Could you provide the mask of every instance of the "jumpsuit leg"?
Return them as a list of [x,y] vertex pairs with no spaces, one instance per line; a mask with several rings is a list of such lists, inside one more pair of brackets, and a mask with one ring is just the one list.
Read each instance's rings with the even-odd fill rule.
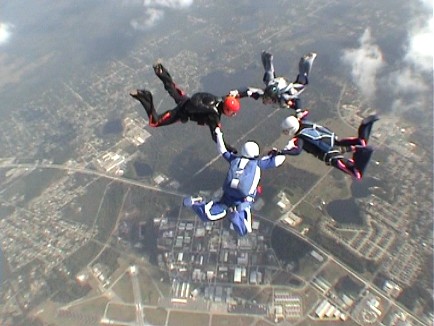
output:
[[141,103],[145,110],[148,116],[149,120],[149,125],[153,127],[158,127],[175,123],[175,122],[179,121],[178,110],[180,109],[178,106],[171,110],[169,110],[159,115],[156,111],[153,104],[153,99],[152,94],[150,91],[143,89],[139,89],[135,92],[131,92],[130,95]]
[[247,234],[252,232],[252,220],[250,206],[247,206],[242,208],[238,208],[232,212],[228,214],[228,216],[231,222],[231,224],[233,228],[239,235],[243,236]]
[[369,138],[373,124],[379,119],[377,115],[372,115],[367,117],[362,121],[362,122],[358,129],[358,136],[359,138],[364,140],[367,145]]
[[369,162],[372,155],[373,151],[372,147],[368,146],[362,147],[356,147],[354,154],[352,159],[348,159],[339,154],[334,154],[329,160],[330,164],[335,167],[344,172],[351,175],[359,180],[362,179],[365,170]]
[[263,82],[264,82],[266,86],[275,78],[275,74],[273,62],[273,56],[272,54],[265,51],[264,50],[261,54],[261,58],[262,62],[265,72],[263,78]]
[[174,100],[176,104],[179,104],[183,102],[187,99],[185,92],[180,89],[173,81],[171,76],[167,70],[161,63],[158,63],[152,66],[156,75],[163,83],[164,87],[169,94]]
[[371,115],[364,119],[358,129],[358,138],[354,137],[349,137],[334,141],[336,145],[343,147],[343,152],[349,152],[354,151],[358,147],[363,147],[367,145],[372,128],[373,124],[380,119],[375,115]]
[[[292,99],[293,104],[292,108],[297,112],[295,113],[302,113],[301,105],[301,101],[300,98],[296,97],[297,98]],[[303,117],[305,116],[301,116],[299,117]],[[298,116],[297,117],[298,119]]]
[[348,137],[341,139],[337,140],[336,138],[335,143],[335,145],[340,147],[340,151],[343,153],[348,152],[353,152],[357,146],[358,147],[365,146],[365,144],[363,140],[359,138],[355,137]]
[[358,138],[346,138],[334,141],[336,146],[341,146],[342,148],[341,152],[353,152],[353,157],[350,159],[344,158],[342,154],[334,152],[326,155],[325,161],[344,172],[349,174],[360,180],[361,179],[373,153],[373,148],[367,145],[373,124],[380,119],[375,115],[371,115],[364,119],[358,129]]
[[299,73],[297,76],[295,83],[306,85],[308,84],[308,77],[312,68],[313,62],[315,59],[317,55],[316,53],[309,53],[301,58],[299,62]]
[[343,172],[348,174],[359,180],[362,178],[362,173],[355,167],[354,162],[352,159],[348,159],[342,156],[336,156],[330,159],[330,165],[342,171]]
[[202,202],[194,203],[191,206],[193,210],[198,216],[202,221],[207,222],[220,220],[226,216],[226,212],[227,206],[219,202],[214,203],[211,201],[207,203],[206,204],[203,200]]
[[373,150],[371,146],[365,146],[367,147],[356,148],[356,150],[353,155],[354,164],[358,171],[360,171],[360,172],[362,176],[369,162],[373,152]]

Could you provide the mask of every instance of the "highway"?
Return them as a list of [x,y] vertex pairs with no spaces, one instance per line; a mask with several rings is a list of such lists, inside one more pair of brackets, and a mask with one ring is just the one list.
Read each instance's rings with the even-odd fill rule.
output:
[[100,171],[63,164],[57,164],[53,163],[49,164],[45,163],[36,163],[32,164],[26,163],[8,163],[0,163],[0,169],[16,168],[19,169],[50,169],[63,170],[69,172],[81,173],[91,175],[98,177],[109,179],[119,182],[158,192],[172,195],[180,197],[184,197],[188,195],[177,192],[168,190],[153,186],[148,185],[140,181],[136,180],[129,179],[117,176],[113,176]]

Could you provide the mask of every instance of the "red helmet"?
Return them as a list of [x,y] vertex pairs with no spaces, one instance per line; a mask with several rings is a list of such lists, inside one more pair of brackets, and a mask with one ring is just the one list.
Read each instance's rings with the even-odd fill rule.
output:
[[225,115],[232,116],[236,114],[240,109],[240,102],[235,97],[231,96],[227,96],[224,100],[223,105],[223,112]]

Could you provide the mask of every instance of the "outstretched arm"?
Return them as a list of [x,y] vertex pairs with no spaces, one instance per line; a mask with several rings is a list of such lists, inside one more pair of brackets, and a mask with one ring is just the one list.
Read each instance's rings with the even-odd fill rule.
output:
[[231,90],[228,94],[237,98],[242,98],[249,97],[254,99],[257,100],[263,96],[264,92],[262,89],[251,87],[246,87],[248,88],[243,88],[236,90]]
[[[220,132],[221,134],[221,130],[220,127],[221,127],[220,123],[214,123],[216,124],[211,123],[209,126],[213,141],[214,140],[218,145],[218,136],[216,130],[218,129]],[[224,141],[222,136],[222,141],[226,151],[227,151],[231,152],[235,154],[237,153],[237,149]],[[221,154],[223,154],[222,152]]]
[[216,137],[217,147],[217,148],[220,154],[224,154],[228,151],[225,145],[224,139],[223,138],[223,134],[221,131],[220,127],[216,127],[214,133]]
[[277,167],[281,165],[285,160],[285,156],[280,154],[276,154],[270,153],[267,155],[262,157],[258,162],[258,166],[262,169],[269,169]]
[[269,156],[288,155],[297,155],[301,154],[303,147],[303,140],[299,138],[296,137],[291,139],[288,143],[282,150],[278,150],[274,147],[268,154]]
[[303,140],[299,138],[295,137],[296,138],[292,138],[288,143],[280,152],[280,154],[289,155],[297,155],[301,154],[303,146]]
[[223,134],[220,128],[221,127],[216,127],[214,131],[215,137],[216,135],[217,148],[220,154],[223,155],[224,158],[229,161],[233,159],[236,156],[230,152],[227,148],[227,146],[223,138]]

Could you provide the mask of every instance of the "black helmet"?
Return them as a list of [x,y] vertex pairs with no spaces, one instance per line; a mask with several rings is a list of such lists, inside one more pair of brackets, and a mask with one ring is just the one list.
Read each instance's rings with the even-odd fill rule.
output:
[[272,84],[267,86],[264,91],[264,98],[271,98],[269,99],[277,100],[278,98],[278,90],[279,92],[277,85]]

